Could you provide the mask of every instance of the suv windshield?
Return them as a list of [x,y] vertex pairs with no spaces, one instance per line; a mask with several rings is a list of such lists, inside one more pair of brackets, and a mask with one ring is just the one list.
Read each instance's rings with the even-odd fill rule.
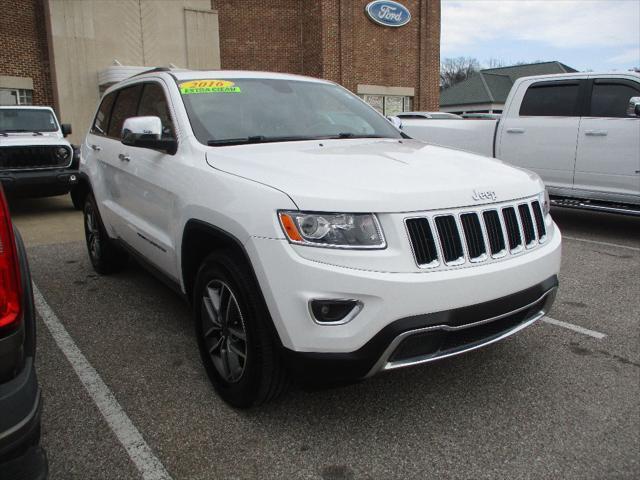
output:
[[401,138],[401,134],[385,119],[355,96],[337,85],[305,81],[274,79],[236,79],[214,80],[205,79],[180,82],[179,87],[195,135],[200,142],[213,146],[312,139],[341,138]]
[[58,128],[55,118],[49,109],[29,109],[11,108],[9,109],[0,109],[0,132],[56,132]]

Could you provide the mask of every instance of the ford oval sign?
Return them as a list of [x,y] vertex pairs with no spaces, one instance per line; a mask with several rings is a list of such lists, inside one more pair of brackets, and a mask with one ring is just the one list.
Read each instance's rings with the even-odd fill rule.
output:
[[406,25],[411,19],[411,15],[408,9],[398,2],[390,0],[375,0],[366,5],[366,12],[370,19],[376,23],[384,26],[395,27],[400,27]]

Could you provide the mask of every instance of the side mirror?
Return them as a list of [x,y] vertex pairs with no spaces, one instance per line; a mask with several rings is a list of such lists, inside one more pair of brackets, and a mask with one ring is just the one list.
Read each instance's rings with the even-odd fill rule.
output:
[[176,153],[177,149],[177,143],[175,139],[162,139],[162,124],[160,118],[155,116],[128,117],[124,122],[121,133],[121,142],[125,145],[162,151],[172,155]]
[[61,130],[63,134],[64,138],[72,133],[72,128],[71,124],[61,124]]
[[630,98],[627,110],[627,115],[631,117],[640,117],[640,96],[636,96]]
[[394,127],[399,130],[402,130],[402,121],[399,117],[395,116],[388,116],[387,118]]

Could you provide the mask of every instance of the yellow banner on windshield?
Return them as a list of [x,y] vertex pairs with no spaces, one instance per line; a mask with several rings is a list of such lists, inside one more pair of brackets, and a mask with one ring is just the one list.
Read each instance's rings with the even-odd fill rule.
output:
[[206,80],[195,80],[184,82],[179,85],[180,92],[184,95],[188,94],[209,93],[241,93],[240,87],[236,86],[234,82],[224,80],[208,79]]

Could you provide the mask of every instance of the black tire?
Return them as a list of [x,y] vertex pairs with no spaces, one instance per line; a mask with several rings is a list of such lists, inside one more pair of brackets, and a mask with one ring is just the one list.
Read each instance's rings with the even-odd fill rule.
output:
[[95,200],[92,194],[88,194],[86,197],[83,211],[84,215],[84,223],[85,237],[89,256],[93,267],[96,272],[100,274],[108,274],[115,273],[121,270],[126,266],[128,259],[128,254],[114,243],[108,236],[103,225]]
[[[270,315],[260,295],[259,288],[246,263],[229,252],[224,251],[210,254],[202,263],[196,277],[193,306],[195,330],[202,361],[209,379],[222,399],[235,408],[249,408],[275,399],[287,388],[288,381],[270,325]],[[215,309],[213,298],[218,298],[218,310],[215,316],[218,320],[219,327],[212,321],[211,308]],[[238,354],[244,350],[244,359]],[[222,361],[226,351],[227,361]]]
[[82,195],[82,192],[76,187],[70,191],[70,195],[74,208],[79,211],[83,211],[85,203],[85,200]]

